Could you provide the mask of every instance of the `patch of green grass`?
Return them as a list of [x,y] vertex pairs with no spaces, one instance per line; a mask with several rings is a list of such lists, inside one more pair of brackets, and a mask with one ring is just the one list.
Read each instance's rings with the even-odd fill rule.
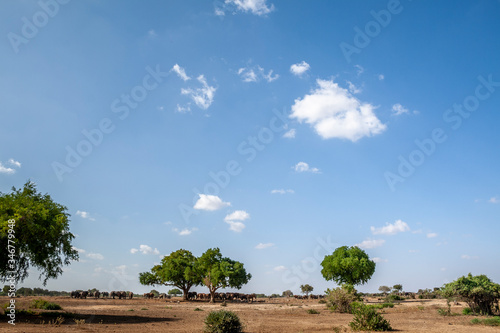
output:
[[487,326],[500,326],[500,317],[498,316],[494,316],[496,317],[493,317],[482,319],[475,318],[471,320],[471,323],[474,324],[481,324]]
[[392,308],[394,307],[394,303],[387,302],[385,303],[376,304],[372,304],[366,305],[370,308],[377,309]]
[[423,311],[425,307],[423,306],[417,306],[418,309],[422,311]]
[[473,312],[471,308],[469,307],[467,307],[463,309],[462,312],[463,315],[471,315]]
[[306,313],[311,314],[320,314],[320,312],[314,309],[310,309],[306,311],[308,312]]
[[146,308],[142,308],[139,310],[149,310]]
[[130,309],[127,311],[134,311],[134,309]]
[[62,307],[58,304],[49,302],[45,300],[41,299],[36,299],[31,302],[30,307],[31,308],[47,310],[62,310]]
[[204,311],[204,310],[199,308],[195,308],[194,311]]

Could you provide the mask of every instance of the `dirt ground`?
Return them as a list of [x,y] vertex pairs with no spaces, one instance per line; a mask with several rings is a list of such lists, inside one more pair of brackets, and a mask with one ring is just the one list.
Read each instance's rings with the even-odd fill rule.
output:
[[[203,302],[183,302],[176,299],[168,300],[147,300],[140,298],[130,300],[108,299],[72,299],[68,297],[42,297],[63,307],[63,311],[48,311],[34,310],[38,312],[67,312],[73,314],[60,325],[53,323],[59,314],[40,317],[16,314],[16,326],[9,325],[5,316],[0,323],[0,332],[202,332],[204,318],[210,311],[224,309],[233,311],[238,314],[245,326],[244,332],[333,332],[349,332],[348,325],[353,316],[349,314],[331,313],[324,304],[319,304],[318,300],[272,299],[262,299],[251,304],[243,303],[228,303],[226,307],[221,307],[220,303],[210,304]],[[437,309],[446,307],[445,300],[408,300],[394,307],[379,310],[397,332],[500,332],[500,327],[488,327],[470,324],[471,316],[439,316]],[[32,299],[41,297],[22,297],[16,299],[16,309],[28,309],[28,305]],[[452,305],[452,312],[460,313],[466,304]],[[8,303],[9,298],[0,296],[0,304]],[[320,314],[308,314],[307,309],[316,309]]]

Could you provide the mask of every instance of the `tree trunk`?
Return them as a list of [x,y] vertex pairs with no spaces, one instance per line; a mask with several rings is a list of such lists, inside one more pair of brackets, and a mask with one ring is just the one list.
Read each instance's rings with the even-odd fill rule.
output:
[[190,288],[182,288],[183,292],[183,300],[186,301],[188,300],[188,293]]
[[210,303],[215,303],[215,289],[211,290],[213,289],[210,289]]

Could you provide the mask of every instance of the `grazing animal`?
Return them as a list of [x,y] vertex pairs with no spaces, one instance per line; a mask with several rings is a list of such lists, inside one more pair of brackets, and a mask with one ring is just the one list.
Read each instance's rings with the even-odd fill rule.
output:
[[197,292],[188,292],[187,299],[190,300],[195,300],[197,297]]
[[97,300],[98,299],[101,293],[98,291],[97,290],[94,294],[94,296]]
[[129,292],[128,296],[130,300],[131,299],[133,298],[133,292]]

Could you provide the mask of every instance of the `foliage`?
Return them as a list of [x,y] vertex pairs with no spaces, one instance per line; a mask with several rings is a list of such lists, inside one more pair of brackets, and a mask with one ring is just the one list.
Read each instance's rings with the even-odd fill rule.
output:
[[158,297],[159,295],[159,291],[158,291],[154,289],[149,292],[151,293],[155,296],[153,297]]
[[58,304],[49,302],[45,300],[41,299],[35,299],[34,301],[33,299],[30,305],[30,308],[38,309],[51,310],[60,310],[63,308]]
[[308,309],[307,312],[309,314],[320,314],[320,312],[314,309]]
[[284,292],[283,290],[282,297],[289,297],[293,296],[293,292],[290,290],[285,290]]
[[385,298],[387,302],[400,301],[405,300],[405,298],[398,295],[392,294],[388,295]]
[[180,290],[176,288],[169,290],[168,293],[170,295],[178,295],[182,294],[181,290]]
[[[53,201],[49,195],[37,192],[36,185],[29,180],[22,189],[13,188],[10,194],[0,193],[0,248],[4,249],[0,253],[0,280],[5,281],[11,274],[12,269],[9,264],[9,259],[16,258],[15,271],[16,284],[24,281],[28,276],[29,267],[33,267],[41,271],[40,276],[45,286],[49,279],[58,277],[62,272],[62,266],[70,264],[72,260],[79,260],[78,252],[72,246],[71,242],[75,236],[69,231],[69,215],[66,207]],[[15,237],[8,243],[9,227],[8,221],[12,219],[16,221],[13,228]],[[8,244],[12,245],[12,240],[15,240],[14,253],[8,253]]]
[[375,271],[376,263],[370,259],[366,252],[355,246],[352,247],[344,246],[336,249],[331,256],[327,254],[321,264],[323,268],[321,272],[323,276],[326,280],[332,280],[339,284],[345,284],[345,283],[353,285],[364,284],[369,280]]
[[183,291],[183,297],[186,301],[189,290],[192,287],[201,284],[201,277],[196,271],[195,266],[198,259],[189,251],[180,249],[161,259],[161,264],[153,267],[150,272],[144,272],[139,274],[139,280],[142,285],[159,285],[174,286]]
[[374,304],[366,305],[369,307],[375,309],[392,308],[394,307],[394,303],[386,302],[387,303]]
[[304,284],[306,285],[301,285],[300,288],[302,293],[306,294],[306,296],[311,292],[312,292],[314,288],[308,284]]
[[393,290],[397,292],[402,292],[403,288],[402,284],[397,284],[393,286]]
[[387,293],[391,291],[391,288],[387,286],[380,286],[378,290],[384,293]]
[[480,324],[488,326],[500,326],[500,319],[499,315],[494,317],[482,319],[475,318],[471,320],[471,323],[474,324]]
[[462,312],[463,315],[469,315],[473,313],[471,308],[467,307],[463,309]]
[[197,308],[194,309],[194,311],[205,311],[202,309],[197,307]]
[[351,304],[354,302],[359,300],[359,298],[356,294],[356,290],[352,285],[345,284],[340,287],[333,289],[326,289],[326,297],[327,307],[336,312],[343,313],[351,313]]
[[353,320],[349,323],[350,327],[355,331],[391,331],[392,329],[388,320],[387,320],[380,314],[376,312],[376,310],[363,304],[359,303],[355,306],[353,306],[353,312],[354,316]]
[[443,296],[449,298],[455,296],[459,296],[466,302],[467,302],[473,313],[477,314],[492,315],[494,306],[500,299],[500,285],[493,282],[485,275],[472,276],[469,272],[468,276],[463,276],[456,280],[443,286],[441,290]]
[[230,311],[222,310],[210,312],[205,319],[205,327],[204,332],[209,333],[239,333],[243,331],[243,328],[239,318],[236,314]]
[[226,257],[223,257],[218,247],[213,249],[209,249],[198,258],[196,268],[202,281],[209,289],[211,296],[211,302],[214,302],[215,295],[215,291],[221,288],[229,287],[239,289],[251,279],[251,274],[247,274],[245,269],[243,263],[231,259]]

